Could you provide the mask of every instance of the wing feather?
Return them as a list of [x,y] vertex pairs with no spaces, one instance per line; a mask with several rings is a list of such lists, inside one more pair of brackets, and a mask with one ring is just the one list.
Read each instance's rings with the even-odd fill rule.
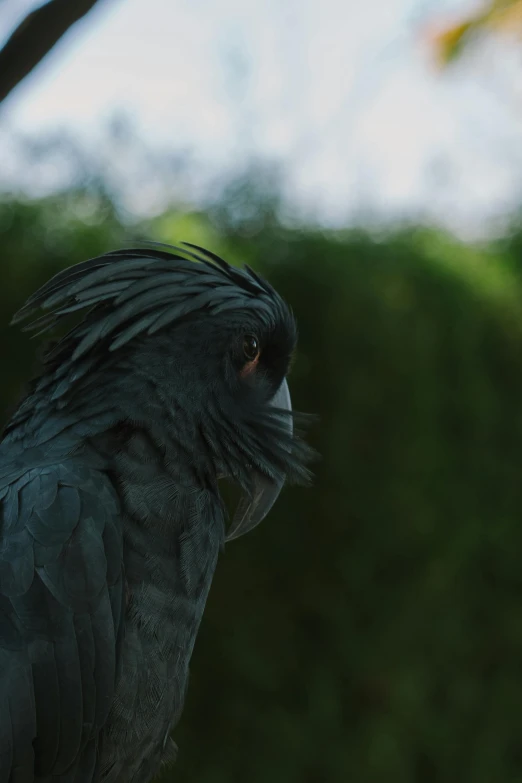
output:
[[12,472],[11,482],[0,483],[0,676],[0,782],[33,783],[34,779],[56,776],[64,783],[92,782],[95,770],[98,735],[107,719],[113,696],[124,617],[123,545],[118,497],[106,474],[71,462]]

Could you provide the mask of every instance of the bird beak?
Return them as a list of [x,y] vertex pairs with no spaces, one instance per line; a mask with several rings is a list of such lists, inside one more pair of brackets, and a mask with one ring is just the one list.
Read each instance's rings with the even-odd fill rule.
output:
[[[247,533],[257,526],[266,516],[276,501],[284,484],[284,477],[279,479],[271,479],[256,471],[254,479],[254,491],[252,497],[243,497],[240,501],[225,540],[230,541]],[[292,411],[290,394],[286,380],[284,380],[270,403],[274,408]],[[284,418],[284,426],[291,437],[293,431],[293,424],[291,416]]]

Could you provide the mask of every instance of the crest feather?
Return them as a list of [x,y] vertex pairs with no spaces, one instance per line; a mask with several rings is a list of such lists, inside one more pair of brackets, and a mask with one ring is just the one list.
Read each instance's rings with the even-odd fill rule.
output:
[[107,350],[115,351],[140,334],[153,334],[178,319],[203,308],[212,313],[245,306],[269,310],[269,300],[278,298],[274,290],[247,266],[244,270],[233,267],[217,255],[198,246],[183,242],[181,247],[146,242],[145,247],[114,251],[78,264],[60,272],[29,297],[26,303],[14,316],[11,323],[15,324],[39,313],[43,313],[24,327],[24,331],[38,330],[37,334],[52,332],[65,319],[72,314],[85,311],[85,318],[53,347],[52,361],[69,357],[75,363],[103,340],[110,339]]

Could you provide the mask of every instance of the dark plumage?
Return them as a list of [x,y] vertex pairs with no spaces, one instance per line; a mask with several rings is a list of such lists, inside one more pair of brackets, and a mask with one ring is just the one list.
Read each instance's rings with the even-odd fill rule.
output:
[[219,552],[225,538],[225,515],[217,480],[227,475],[247,493],[229,530],[229,539],[242,534],[261,521],[276,498],[285,478],[305,480],[307,450],[294,433],[285,377],[296,340],[295,322],[287,306],[274,290],[250,269],[238,270],[204,250],[155,247],[113,252],[60,272],[30,298],[13,322],[50,309],[28,328],[50,331],[73,313],[83,313],[85,317],[47,351],[41,373],[6,426],[0,446],[0,783],[60,782],[65,783],[148,783],[163,761],[174,758],[176,748],[169,736],[182,711],[191,654]]

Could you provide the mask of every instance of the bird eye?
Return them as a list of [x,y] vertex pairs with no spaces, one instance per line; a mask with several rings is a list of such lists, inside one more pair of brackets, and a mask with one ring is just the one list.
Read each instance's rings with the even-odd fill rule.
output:
[[245,358],[249,361],[254,361],[258,356],[260,351],[259,346],[258,340],[255,335],[249,334],[245,336],[243,342],[243,351]]

